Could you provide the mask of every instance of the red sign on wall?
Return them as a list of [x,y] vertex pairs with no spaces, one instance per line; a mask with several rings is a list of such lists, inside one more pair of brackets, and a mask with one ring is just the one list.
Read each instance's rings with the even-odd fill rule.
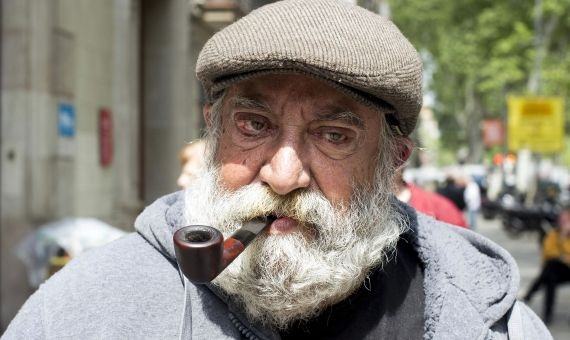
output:
[[112,122],[112,118],[111,111],[105,108],[99,109],[99,150],[100,162],[101,166],[105,167],[109,166],[112,162],[113,156],[113,139]]
[[498,119],[488,119],[482,121],[483,139],[484,145],[488,147],[499,146],[503,145],[505,135],[504,130],[504,126],[502,121]]

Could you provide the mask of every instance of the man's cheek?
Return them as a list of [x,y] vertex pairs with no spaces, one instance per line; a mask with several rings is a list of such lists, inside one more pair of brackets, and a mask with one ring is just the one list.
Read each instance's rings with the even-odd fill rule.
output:
[[334,205],[347,203],[352,195],[355,188],[355,184],[359,184],[365,181],[363,178],[367,173],[366,169],[347,166],[346,164],[335,164],[319,170],[316,175],[319,188],[330,202]]
[[231,191],[235,191],[241,187],[247,185],[251,183],[255,177],[255,171],[247,166],[247,164],[242,164],[242,162],[234,163],[228,162],[222,164],[220,174],[221,181],[224,188]]

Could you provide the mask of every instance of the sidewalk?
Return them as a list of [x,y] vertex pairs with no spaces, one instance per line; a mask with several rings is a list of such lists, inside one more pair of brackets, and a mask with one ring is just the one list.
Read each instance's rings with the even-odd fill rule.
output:
[[[478,223],[478,232],[494,241],[509,251],[518,263],[521,278],[521,282],[519,292],[519,298],[523,295],[529,287],[531,282],[539,273],[541,262],[541,258],[538,241],[535,234],[523,235],[519,238],[515,239],[509,238],[507,234],[503,231],[502,225],[499,219],[488,221],[479,216]],[[570,339],[570,284],[566,284],[561,286],[557,291],[556,303],[554,309],[553,320],[549,326],[550,331],[555,339]],[[529,305],[535,312],[538,316],[542,315],[543,292],[539,291],[533,298]]]

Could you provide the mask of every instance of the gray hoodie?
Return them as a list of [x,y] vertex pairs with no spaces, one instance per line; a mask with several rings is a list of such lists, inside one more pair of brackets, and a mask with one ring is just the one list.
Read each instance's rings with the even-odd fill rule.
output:
[[[172,241],[173,232],[184,224],[184,200],[181,192],[162,197],[146,209],[138,218],[135,225],[137,232],[103,247],[92,250],[73,260],[38,289],[23,306],[4,334],[3,339],[253,339],[279,339],[278,333],[250,323],[239,308],[231,303],[213,287],[190,283],[181,276],[176,263]],[[408,206],[401,206],[411,221],[412,242],[424,269],[425,314],[424,339],[552,339],[545,326],[530,309],[516,299],[519,275],[515,262],[507,252],[492,242],[470,231],[446,225],[422,215],[417,215]]]

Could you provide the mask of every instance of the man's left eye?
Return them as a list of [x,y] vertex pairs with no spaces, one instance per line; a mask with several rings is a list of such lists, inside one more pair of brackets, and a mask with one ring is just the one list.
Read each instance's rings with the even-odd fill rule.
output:
[[338,146],[349,143],[354,139],[355,133],[349,129],[340,127],[321,127],[315,131],[315,135],[319,136],[320,139],[327,143],[334,145],[338,145]]
[[311,131],[311,134],[315,143],[319,150],[332,159],[343,159],[355,152],[359,145],[361,134],[359,130],[340,126],[320,126]]

